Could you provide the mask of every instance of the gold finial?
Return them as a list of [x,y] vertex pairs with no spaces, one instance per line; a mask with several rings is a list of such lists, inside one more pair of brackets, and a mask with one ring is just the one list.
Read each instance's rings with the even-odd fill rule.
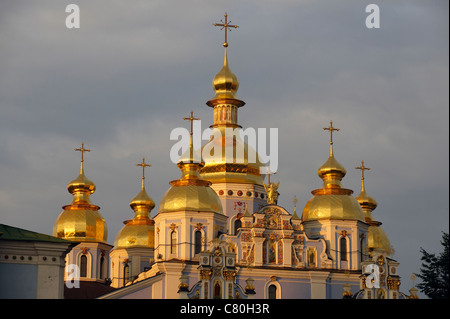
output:
[[361,170],[362,178],[361,177],[362,183],[362,191],[365,191],[365,187],[364,183],[365,175],[364,171],[366,170],[370,170],[370,168],[369,168],[364,165],[364,161],[362,161],[361,164],[362,165],[354,168],[357,169]]
[[144,188],[145,172],[145,168],[147,167],[151,167],[151,165],[146,163],[145,162],[145,157],[143,157],[142,162],[135,165],[138,166],[142,167],[142,188]]
[[333,127],[333,123],[334,122],[330,121],[330,126],[322,129],[324,130],[328,130],[330,133],[330,156],[333,156],[333,131],[338,131],[341,129],[335,128]]
[[294,213],[296,213],[296,205],[298,202],[298,200],[296,196],[294,194],[294,197],[292,201],[294,205]]
[[227,18],[228,16],[226,12],[224,16],[225,18],[225,23],[222,19],[221,22],[222,23],[213,23],[214,27],[215,26],[223,27],[219,30],[225,30],[225,40],[223,44],[224,48],[228,46],[227,37],[227,33],[228,29],[229,31],[233,30],[230,28],[234,28],[236,29],[240,26],[230,24],[231,22],[230,20],[228,23]]

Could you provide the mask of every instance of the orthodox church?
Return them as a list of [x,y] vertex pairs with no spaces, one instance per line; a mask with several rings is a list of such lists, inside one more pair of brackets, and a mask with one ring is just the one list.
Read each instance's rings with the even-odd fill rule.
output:
[[[263,165],[257,157],[253,162],[249,154],[254,150],[238,135],[226,136],[226,128],[240,129],[238,122],[238,110],[246,104],[236,96],[240,84],[228,64],[226,31],[237,26],[229,24],[225,14],[225,21],[216,25],[225,30],[224,55],[223,66],[213,79],[214,97],[205,103],[212,109],[213,119],[212,127],[223,138],[212,138],[200,150],[194,150],[192,124],[196,120],[192,112],[187,119],[191,125],[189,150],[179,158],[177,165],[180,171],[180,178],[172,181],[159,203],[157,214],[152,219],[151,212],[156,205],[145,189],[145,169],[150,166],[144,159],[138,164],[142,169],[142,182],[140,191],[129,203],[134,215],[115,236],[114,245],[107,243],[107,223],[90,199],[96,188],[95,184],[85,176],[83,154],[90,151],[83,146],[75,150],[82,152],[80,174],[66,186],[73,197],[72,202],[64,207],[54,224],[53,236],[78,243],[66,256],[65,283],[78,278],[81,284],[80,290],[101,286],[96,297],[105,299],[128,298],[171,299],[337,299],[346,298],[369,299],[379,298],[394,299],[414,298],[414,290],[409,296],[400,291],[399,263],[391,258],[391,245],[379,222],[371,215],[378,203],[366,193],[364,172],[369,169],[361,163],[362,183],[360,194],[356,196],[341,184],[347,171],[335,158],[333,150],[333,132],[339,131],[332,123],[323,129],[330,133],[330,154],[318,171],[323,186],[311,191],[312,196],[301,212],[297,212],[296,199],[292,213],[277,204],[279,182],[270,181],[270,174],[261,174]],[[222,151],[222,156],[212,158],[204,155],[212,148],[221,149],[231,145],[234,149],[233,156]],[[77,288],[65,287],[65,298],[77,298]],[[238,158],[236,150],[243,148],[243,158]]]

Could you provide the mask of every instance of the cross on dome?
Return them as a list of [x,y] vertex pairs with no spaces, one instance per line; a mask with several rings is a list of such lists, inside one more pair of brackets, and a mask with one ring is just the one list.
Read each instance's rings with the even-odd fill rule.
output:
[[228,22],[227,18],[228,16],[226,12],[224,16],[225,18],[225,23],[222,19],[221,22],[223,23],[213,23],[214,27],[215,26],[223,27],[219,30],[225,30],[225,40],[223,44],[224,48],[228,46],[227,37],[227,33],[228,29],[229,31],[233,30],[230,28],[234,28],[236,29],[240,26],[229,24],[232,22],[230,21]]

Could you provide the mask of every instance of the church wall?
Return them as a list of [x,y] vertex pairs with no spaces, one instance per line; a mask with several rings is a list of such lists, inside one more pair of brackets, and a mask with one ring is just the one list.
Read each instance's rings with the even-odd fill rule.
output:
[[[0,298],[3,299],[13,298],[28,299],[37,299],[37,279],[38,267],[37,265],[15,264],[6,264],[0,263]],[[9,289],[5,289],[6,286]]]

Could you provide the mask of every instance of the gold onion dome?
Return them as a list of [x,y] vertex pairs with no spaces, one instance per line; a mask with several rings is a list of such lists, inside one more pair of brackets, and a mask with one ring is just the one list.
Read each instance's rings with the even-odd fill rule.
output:
[[305,221],[325,219],[340,219],[365,221],[364,214],[357,200],[351,195],[353,191],[342,187],[341,182],[346,173],[345,168],[335,159],[333,151],[332,132],[340,130],[333,127],[331,122],[329,127],[323,130],[329,130],[331,135],[330,146],[330,155],[326,162],[319,168],[318,173],[319,177],[323,180],[323,187],[312,191],[313,196],[306,204],[302,213],[302,220]]
[[[244,141],[239,134],[226,134],[227,131],[231,133],[235,129],[242,129],[237,120],[238,114],[238,108],[244,106],[245,102],[237,98],[236,94],[239,87],[239,82],[236,76],[230,69],[228,64],[227,51],[228,44],[226,39],[227,29],[239,27],[229,24],[225,13],[225,21],[221,24],[214,23],[215,26],[221,26],[225,31],[225,43],[223,44],[225,48],[223,66],[213,79],[213,88],[215,92],[215,96],[205,104],[214,108],[214,123],[211,127],[214,131],[209,142],[202,147],[202,154],[205,161],[205,166],[200,171],[202,178],[215,183],[221,183],[225,182],[232,183],[254,184],[263,185],[263,179],[260,168],[264,166],[260,161],[259,157],[255,150]],[[232,148],[233,152],[226,152],[227,147]],[[221,155],[214,154],[215,151],[221,151]]]
[[213,80],[213,88],[215,92],[213,99],[237,99],[236,94],[239,87],[239,82],[236,76],[230,69],[228,65],[227,51],[227,47],[225,47],[224,61],[222,69],[217,73]]
[[67,190],[74,196],[71,204],[63,206],[63,210],[56,220],[53,227],[53,236],[73,241],[90,242],[106,242],[107,238],[107,226],[105,220],[99,212],[100,207],[90,202],[90,195],[95,192],[96,187],[94,183],[87,178],[84,173],[83,158],[83,153],[91,150],[86,150],[83,143],[81,148],[74,150],[82,152],[82,157],[79,176],[67,184]]
[[374,220],[372,215],[372,211],[376,209],[378,205],[375,199],[374,199],[367,194],[365,190],[365,182],[364,171],[371,169],[364,166],[364,162],[363,160],[361,166],[355,168],[362,170],[362,179],[361,192],[355,198],[359,203],[364,213],[365,217],[365,222],[369,224],[368,233],[368,247],[369,251],[380,249],[384,251],[389,255],[391,251],[391,245],[389,239],[383,229],[380,227],[382,223]]
[[223,214],[222,206],[219,198],[215,191],[210,187],[211,182],[200,178],[200,170],[204,164],[201,155],[193,150],[192,137],[192,122],[194,119],[191,111],[191,117],[189,118],[191,122],[191,141],[190,146],[187,152],[181,156],[177,164],[182,173],[180,179],[171,181],[170,183],[171,187],[166,191],[161,200],[159,207],[159,213],[165,213],[182,211],[213,212]]
[[143,170],[141,189],[137,195],[131,200],[129,204],[131,208],[135,213],[133,219],[124,221],[124,225],[117,235],[115,240],[114,247],[115,249],[120,248],[128,248],[137,247],[154,248],[154,221],[151,219],[150,214],[151,210],[155,207],[155,203],[145,190],[145,178],[144,171],[145,167],[149,167],[150,165],[145,163],[145,157],[142,162],[136,166],[142,166]]

